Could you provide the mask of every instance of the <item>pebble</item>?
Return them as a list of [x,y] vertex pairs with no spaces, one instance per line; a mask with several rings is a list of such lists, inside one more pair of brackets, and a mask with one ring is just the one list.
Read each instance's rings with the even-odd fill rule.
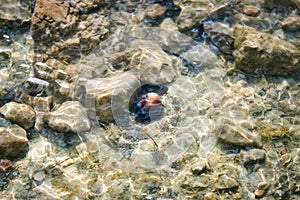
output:
[[255,17],[259,15],[260,14],[260,10],[259,8],[255,6],[249,5],[250,6],[245,6],[243,9],[243,13],[249,16],[251,16]]
[[264,196],[265,192],[264,190],[258,189],[256,191],[255,189],[254,195],[255,193],[255,197],[260,198]]
[[158,4],[155,4],[147,6],[146,10],[145,11],[145,16],[151,18],[157,18],[162,17],[165,13],[167,9],[167,8]]
[[288,31],[292,32],[299,31],[300,29],[300,17],[297,16],[297,17],[290,16],[286,18],[281,24],[282,28],[284,31]]

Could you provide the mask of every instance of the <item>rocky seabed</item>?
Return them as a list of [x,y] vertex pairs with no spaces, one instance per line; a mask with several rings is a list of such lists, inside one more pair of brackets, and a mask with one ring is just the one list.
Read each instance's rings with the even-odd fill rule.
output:
[[[133,0],[115,1],[99,0],[94,1],[82,0],[29,0],[25,1],[3,0],[0,9],[0,199],[143,199],[147,200],[164,199],[298,199],[300,192],[300,150],[299,146],[300,132],[300,92],[299,88],[300,62],[300,2],[296,0],[277,1],[271,0],[243,1],[192,0]],[[145,95],[155,93],[164,114],[149,110],[148,121],[137,121],[135,107]]]

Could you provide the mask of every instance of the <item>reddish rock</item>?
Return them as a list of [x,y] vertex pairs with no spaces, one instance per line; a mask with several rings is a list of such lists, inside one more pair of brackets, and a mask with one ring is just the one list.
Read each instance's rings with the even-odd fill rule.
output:
[[45,46],[51,46],[54,42],[59,40],[70,33],[74,28],[78,19],[78,16],[71,14],[72,8],[69,2],[61,0],[37,0],[36,3],[34,13],[32,19],[32,24],[31,28],[32,32],[32,36],[34,40],[36,45],[36,49],[40,49]]
[[0,163],[0,171],[5,172],[11,171],[13,168],[13,164],[10,160],[4,159],[5,160],[1,160]]

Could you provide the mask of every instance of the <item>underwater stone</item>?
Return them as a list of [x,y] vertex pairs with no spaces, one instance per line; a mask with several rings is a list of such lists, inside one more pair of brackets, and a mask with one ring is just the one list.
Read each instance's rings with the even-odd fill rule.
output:
[[181,7],[181,11],[179,16],[177,17],[176,22],[180,31],[188,30],[198,25],[200,25],[201,21],[205,19],[209,13],[214,7],[214,5],[210,3],[210,2],[206,0],[207,1],[199,1],[198,4],[190,3],[192,4],[187,6],[185,5],[178,5]]
[[249,6],[245,6],[243,9],[243,13],[249,16],[251,16],[255,17],[259,15],[261,11],[260,10],[258,7],[251,5],[247,5]]
[[252,131],[249,131],[242,127],[226,124],[225,124],[221,133],[219,137],[219,139],[225,143],[234,145],[243,146],[252,146],[261,147],[262,145],[261,137],[260,134]]
[[148,17],[153,18],[157,18],[162,17],[165,13],[167,9],[166,7],[162,6],[161,6],[158,4],[155,4],[147,6],[146,10],[145,11],[145,16]]
[[110,122],[115,120],[115,117],[123,116],[124,113],[129,112],[129,104],[131,96],[134,95],[137,90],[141,85],[139,80],[133,75],[129,73],[124,73],[105,78],[88,80],[85,84],[86,90],[87,91],[86,106],[88,109],[88,114],[90,118],[100,120],[104,122]]
[[208,36],[213,44],[214,45],[223,53],[226,54],[231,54],[233,50],[233,42],[234,42],[232,29],[227,25],[220,23],[216,22],[218,23],[205,23],[203,26],[205,32]]
[[33,77],[29,77],[31,78],[28,78],[25,84],[25,89],[27,93],[32,95],[35,94],[36,94],[47,91],[47,88],[48,90],[50,84],[49,83],[49,82],[42,80],[38,78]]
[[148,40],[136,40],[131,43],[130,48],[128,51],[129,54],[132,55],[129,65],[131,65],[133,69],[131,70],[137,74],[137,76],[143,84],[155,85],[171,83],[173,81],[177,78],[177,74],[175,70],[176,66],[175,66],[173,58],[163,51],[160,46],[152,41]]
[[231,189],[239,186],[239,184],[235,179],[230,177],[226,175],[221,175],[220,177],[219,175],[217,182],[215,184],[216,189]]
[[19,154],[27,144],[28,142],[28,140],[26,136],[26,132],[24,129],[17,125],[10,125],[12,126],[4,127],[0,127],[0,156],[11,156],[13,157]]
[[4,105],[4,106],[0,108],[0,113],[4,115],[6,119],[8,119],[15,123],[19,124],[21,126],[25,129],[29,129],[29,128],[33,127],[35,120],[35,112],[29,105],[17,103],[15,102],[11,102]]
[[264,6],[269,9],[275,9],[273,8],[283,9],[287,9],[289,8],[298,9],[299,11],[300,7],[300,1],[298,0],[264,0]]
[[54,130],[65,133],[68,132],[79,133],[88,131],[91,127],[91,125],[86,112],[83,106],[77,101],[67,101],[62,104],[57,110],[46,114],[44,118],[45,122]]
[[264,160],[266,156],[265,150],[257,149],[252,149],[248,151],[244,151],[242,150],[240,154],[241,156],[241,158],[245,165],[246,164],[251,164],[260,162]]
[[265,33],[261,33],[257,31],[253,28],[245,26],[238,25],[234,27],[234,32],[235,40],[234,45],[236,49],[233,54],[236,62],[236,68],[237,68],[247,73],[252,74],[280,75],[288,75],[294,72],[300,68],[300,50],[296,48],[293,44],[287,41],[281,39],[270,34]]

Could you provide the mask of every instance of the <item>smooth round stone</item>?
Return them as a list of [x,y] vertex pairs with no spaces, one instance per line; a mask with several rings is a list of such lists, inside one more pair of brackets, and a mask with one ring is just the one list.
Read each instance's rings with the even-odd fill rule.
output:
[[35,172],[33,176],[34,180],[39,181],[39,182],[44,180],[45,176],[45,173],[42,171],[37,171],[39,172]]
[[254,193],[256,198],[260,198],[264,196],[265,192],[264,190],[258,189],[257,190],[256,189]]
[[243,9],[243,13],[249,16],[253,16],[255,17],[259,15],[260,14],[260,10],[259,8],[255,6],[249,5],[250,6],[245,6]]

